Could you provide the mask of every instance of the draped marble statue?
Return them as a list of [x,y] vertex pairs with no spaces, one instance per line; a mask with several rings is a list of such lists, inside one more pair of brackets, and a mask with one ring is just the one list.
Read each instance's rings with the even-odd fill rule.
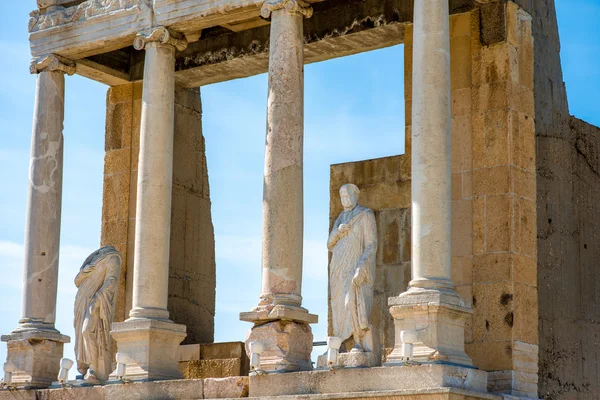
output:
[[374,289],[377,243],[377,230],[375,217],[373,211],[358,204],[359,191],[358,187],[352,184],[345,184],[340,189],[339,193],[344,210],[338,217],[329,236],[328,249],[332,254],[329,272],[329,278],[332,324],[333,336],[337,337],[346,342],[353,338],[354,346],[351,352],[369,352],[380,355],[379,340],[373,326],[370,322],[370,315],[374,299]]
[[102,382],[107,380],[112,368],[111,338],[109,334],[114,317],[121,263],[121,256],[113,246],[106,246],[92,253],[85,261],[75,279],[75,284],[78,289],[74,306],[75,349],[78,371],[89,381],[98,381]]

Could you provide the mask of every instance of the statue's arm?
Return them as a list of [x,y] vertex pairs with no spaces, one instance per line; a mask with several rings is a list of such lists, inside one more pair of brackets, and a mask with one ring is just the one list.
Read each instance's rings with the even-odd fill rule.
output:
[[338,217],[335,222],[332,230],[329,236],[327,245],[330,252],[332,252],[335,246],[341,237],[340,232],[339,234],[338,228],[340,224],[340,218]]

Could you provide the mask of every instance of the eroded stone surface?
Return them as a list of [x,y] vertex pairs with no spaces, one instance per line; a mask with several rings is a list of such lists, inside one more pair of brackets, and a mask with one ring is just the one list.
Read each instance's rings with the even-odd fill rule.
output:
[[77,364],[77,370],[84,375],[86,380],[105,382],[113,368],[112,338],[110,336],[110,330],[114,317],[121,263],[121,256],[113,246],[106,246],[92,253],[84,262],[79,272],[75,278],[75,284],[78,290],[75,300],[75,317],[74,321],[75,333],[75,349]]
[[[380,354],[381,348],[378,333],[371,321],[371,314],[374,298],[374,288],[376,277],[377,228],[373,211],[358,204],[360,190],[355,184],[345,184],[340,189],[340,196],[344,209],[337,219],[329,236],[327,246],[332,255],[329,267],[329,289],[332,312],[332,324],[333,336],[345,341],[352,339],[354,352],[362,352],[375,353],[374,359],[381,358]],[[366,357],[361,357],[355,354],[353,363],[358,366],[361,360],[365,362],[364,366],[369,365]]]
[[312,350],[313,336],[309,324],[280,320],[254,326],[246,339],[246,351],[249,355],[248,343],[253,342],[258,342],[264,344],[264,350],[261,355],[260,368],[265,371],[276,371],[280,372],[295,371],[304,371],[313,369],[310,356]]

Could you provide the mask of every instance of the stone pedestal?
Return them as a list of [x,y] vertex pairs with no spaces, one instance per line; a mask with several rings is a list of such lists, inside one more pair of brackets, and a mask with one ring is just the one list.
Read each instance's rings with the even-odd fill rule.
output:
[[1,340],[7,342],[7,361],[15,365],[16,370],[13,374],[13,385],[18,387],[29,388],[45,388],[51,385],[57,378],[60,367],[60,360],[63,356],[63,344],[71,342],[68,336],[62,335],[57,331],[39,331],[32,331],[14,332],[9,335],[2,335]]
[[464,352],[464,327],[466,317],[473,311],[469,308],[464,306],[462,299],[454,292],[418,290],[410,290],[397,297],[389,298],[390,312],[394,318],[396,343],[394,349],[387,358],[386,365],[404,365],[407,361],[407,355],[403,354],[400,338],[402,331],[417,331],[418,341],[414,343],[414,350],[413,355],[410,359],[410,363],[445,363],[472,366],[471,358]]
[[[121,323],[113,323],[111,334],[118,344],[118,350],[128,356],[129,360],[127,364],[127,378],[133,380],[150,380],[179,379],[183,377],[178,368],[179,356],[179,346],[186,336],[186,326],[169,322],[147,319],[130,319]],[[115,378],[111,374],[111,379]]]
[[261,342],[264,346],[264,350],[261,355],[261,361],[260,366],[263,371],[273,372],[307,371],[312,369],[311,356],[313,338],[312,331],[309,325],[305,323],[282,320],[276,320],[276,321],[259,324],[255,324],[246,339],[246,352],[250,355],[248,344],[251,342]]

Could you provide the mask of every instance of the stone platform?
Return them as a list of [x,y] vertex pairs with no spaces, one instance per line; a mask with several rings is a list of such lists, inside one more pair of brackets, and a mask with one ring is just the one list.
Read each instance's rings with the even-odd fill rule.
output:
[[407,390],[409,391],[448,388],[453,388],[485,393],[487,386],[487,372],[471,368],[458,367],[453,365],[430,364],[428,365],[383,367],[371,368],[354,368],[330,370],[319,370],[295,373],[258,375],[250,377],[250,397],[260,397],[318,394],[333,394]]
[[[197,383],[189,385],[180,380],[178,381],[148,382],[125,385],[115,385],[111,388],[104,386],[89,388],[38,390],[20,390],[16,391],[0,390],[0,400],[78,400],[83,398],[87,400],[129,399],[134,400],[163,400],[214,399],[218,398],[227,399],[236,399],[242,397],[214,397],[214,395],[227,395],[227,392],[212,393],[205,385],[204,389]],[[377,400],[497,400],[521,399],[508,395],[496,395],[451,388],[439,388],[435,389],[427,389],[365,392],[279,396],[266,396],[247,398],[251,399],[274,400],[336,400],[349,399],[358,400],[362,399]]]

